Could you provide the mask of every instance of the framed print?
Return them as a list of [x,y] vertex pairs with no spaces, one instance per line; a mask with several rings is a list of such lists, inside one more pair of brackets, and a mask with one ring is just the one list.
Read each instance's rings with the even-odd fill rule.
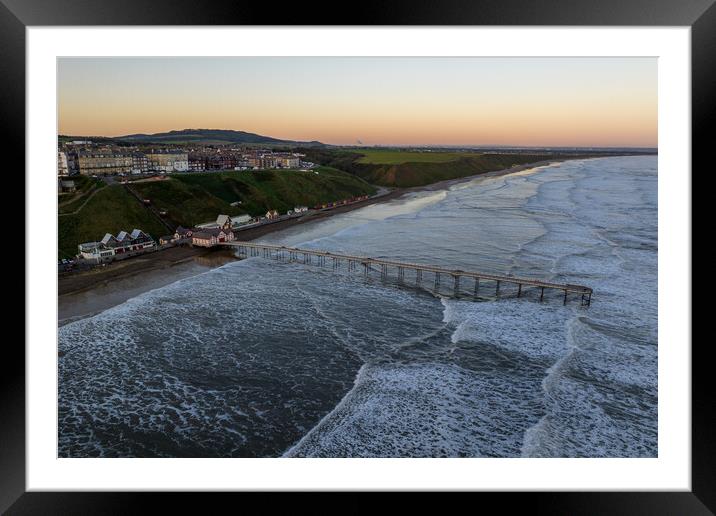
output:
[[267,8],[218,2],[145,6],[1,1],[3,102],[8,148],[18,149],[25,180],[26,347],[5,367],[2,432],[3,479],[0,506],[10,514],[134,511],[150,496],[138,491],[476,491],[502,500],[517,491],[538,512],[708,514],[714,510],[713,414],[703,343],[691,337],[691,177],[705,161],[705,140],[713,107],[716,9],[709,0],[688,4],[551,2],[538,11],[516,3],[456,2],[440,7],[362,6],[348,26],[295,9],[270,13],[271,25],[263,25]]

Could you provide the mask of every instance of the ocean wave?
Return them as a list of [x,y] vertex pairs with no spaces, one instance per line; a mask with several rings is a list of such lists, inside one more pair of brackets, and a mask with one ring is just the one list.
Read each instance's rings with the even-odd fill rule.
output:
[[495,177],[358,210],[271,236],[278,242],[367,256],[382,256],[483,272],[509,273],[593,286],[595,292],[589,309],[548,295],[542,304],[535,289],[525,289],[523,297],[473,300],[446,299],[423,288],[331,268],[250,258],[153,290],[94,316],[63,325],[59,330],[59,451],[61,456],[336,456],[655,456],[657,395],[656,169],[651,156],[572,161],[516,175]]

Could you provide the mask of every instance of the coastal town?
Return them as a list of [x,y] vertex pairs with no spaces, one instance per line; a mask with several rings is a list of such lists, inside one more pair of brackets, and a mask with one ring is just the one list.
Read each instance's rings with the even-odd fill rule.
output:
[[[493,169],[507,169],[562,157],[557,154],[535,154],[528,150],[518,154],[421,149],[361,150],[348,156],[349,162],[335,163],[344,156],[340,152],[272,144],[208,143],[209,133],[203,144],[141,142],[103,138],[59,137],[57,169],[60,230],[58,269],[60,273],[77,272],[176,246],[208,249],[236,239],[236,233],[274,225],[272,229],[313,217],[318,213],[345,207],[357,207],[379,196],[384,200],[399,193],[397,174],[392,167],[405,167],[404,175],[421,174],[408,182],[432,182],[442,174],[447,178]],[[115,218],[104,207],[109,205],[116,206]],[[376,163],[362,163],[363,157]]]
[[257,174],[260,178],[269,177],[272,172],[290,174],[308,174],[312,179],[322,173],[315,163],[306,160],[303,153],[236,145],[122,145],[85,139],[61,139],[58,148],[57,170],[60,217],[84,216],[81,210],[94,196],[109,187],[124,189],[124,196],[145,215],[138,227],[119,228],[115,223],[95,223],[96,238],[89,241],[75,240],[76,251],[64,250],[58,258],[58,272],[63,273],[78,272],[177,246],[207,248],[235,239],[235,233],[310,216],[320,212],[368,200],[370,196],[361,192],[327,202],[305,205],[274,204],[264,201],[265,212],[256,213],[256,207],[243,207],[240,195],[222,205],[231,213],[218,214],[217,219],[201,223],[199,216],[212,217],[210,210],[198,211],[187,226],[184,212],[174,219],[162,202],[145,194],[145,189],[178,177],[204,177],[214,172],[220,174]]
[[303,160],[304,154],[293,152],[279,152],[268,149],[255,149],[237,146],[141,146],[121,146],[99,143],[88,140],[72,140],[61,143],[58,152],[58,176],[62,178],[79,174],[88,176],[143,175],[154,173],[166,173],[197,172],[228,170],[311,169],[316,164]]

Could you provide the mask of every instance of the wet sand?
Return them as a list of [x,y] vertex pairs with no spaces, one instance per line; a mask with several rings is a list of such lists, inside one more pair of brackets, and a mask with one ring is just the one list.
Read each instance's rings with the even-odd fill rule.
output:
[[[196,275],[238,259],[232,250],[224,249],[212,250],[180,246],[110,264],[103,268],[87,272],[67,275],[58,278],[58,320],[60,326],[74,320],[90,316],[122,303],[140,294],[169,284],[181,279]],[[447,180],[425,186],[393,189],[373,198],[329,210],[312,213],[300,218],[282,221],[236,232],[238,240],[251,241],[267,234],[368,206],[391,201],[411,192],[442,190],[457,184],[477,179],[504,175],[563,161],[565,159],[554,159],[471,176]]]
[[60,277],[58,281],[58,320],[60,326],[74,320],[93,315],[124,302],[140,294],[169,284],[181,279],[193,276],[239,259],[232,250],[227,249],[211,250],[187,247],[176,247],[108,265],[107,267],[88,272]]

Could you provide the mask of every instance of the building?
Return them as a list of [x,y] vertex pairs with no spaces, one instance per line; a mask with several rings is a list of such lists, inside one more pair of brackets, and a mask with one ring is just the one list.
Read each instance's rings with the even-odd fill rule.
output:
[[196,226],[199,230],[220,228],[227,229],[232,229],[247,223],[251,222],[252,218],[248,215],[244,215],[230,216],[221,214],[217,217],[216,221],[200,224]]
[[106,248],[99,242],[89,242],[87,243],[83,243],[78,245],[79,254],[82,258],[90,260],[106,260],[111,259],[114,255],[114,250],[110,248]]
[[203,154],[195,153],[188,153],[188,169],[195,172],[202,171],[206,170],[206,159]]
[[131,155],[107,153],[80,152],[77,157],[79,173],[83,175],[98,175],[129,174],[132,170],[133,164]]
[[250,215],[244,214],[245,215],[240,215],[232,217],[233,227],[235,227],[249,223],[252,219]]
[[66,176],[70,175],[69,161],[68,158],[67,153],[58,150],[58,176]]
[[193,231],[192,229],[181,227],[183,226],[178,226],[173,236],[175,241],[189,239],[192,237]]
[[149,160],[145,154],[140,152],[132,153],[132,174],[146,174],[149,170]]
[[148,165],[150,171],[155,171],[167,173],[189,171],[189,162],[188,153],[175,151],[169,152],[155,152],[147,153]]
[[270,152],[258,153],[259,152],[245,156],[239,160],[237,166],[256,169],[279,169],[298,168],[300,164],[300,158],[290,153],[274,153]]
[[115,256],[130,252],[143,251],[155,247],[156,243],[149,235],[138,229],[134,229],[131,234],[121,230],[116,237],[109,233],[105,234],[101,241],[85,243],[78,245],[79,255],[86,259],[90,260],[105,261],[113,259]]
[[68,176],[77,174],[77,161],[76,163],[77,156],[74,151],[58,151],[58,176]]
[[276,153],[272,155],[276,164],[276,168],[299,168],[299,158],[291,154],[287,153]]
[[217,218],[216,223],[218,228],[222,229],[231,230],[233,226],[233,222],[231,217],[227,215],[221,214]]
[[303,213],[308,211],[308,207],[304,206],[296,206],[293,211],[295,212],[293,213]]
[[76,185],[74,181],[70,180],[60,180],[59,183],[60,188],[59,188],[61,193],[74,193],[76,190]]
[[274,209],[274,210],[268,210],[265,216],[268,219],[274,219],[279,217],[279,215],[278,211]]
[[165,235],[160,238],[160,244],[165,245],[171,243],[183,243],[191,240],[192,235],[194,230],[189,228],[185,228],[181,226],[178,226],[174,233],[170,235]]
[[209,228],[207,229],[203,229],[192,234],[192,245],[203,247],[211,247],[223,242],[230,242],[236,240],[233,231],[229,229],[213,228]]
[[223,229],[232,229],[236,227],[247,223],[251,221],[251,217],[245,214],[231,217],[227,215],[220,215],[217,217],[216,226]]

